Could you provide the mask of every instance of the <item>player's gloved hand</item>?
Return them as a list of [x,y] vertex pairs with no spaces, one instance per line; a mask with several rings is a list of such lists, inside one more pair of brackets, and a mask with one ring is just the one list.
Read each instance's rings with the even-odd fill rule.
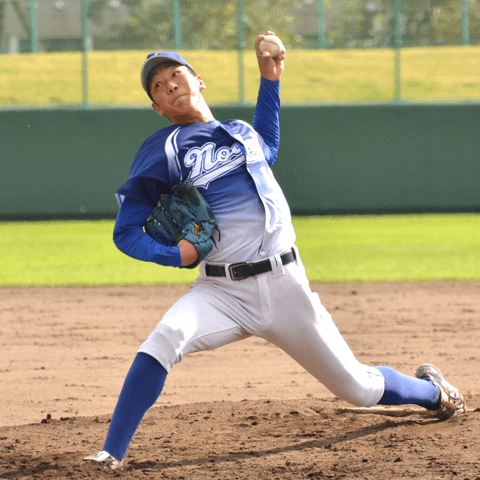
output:
[[217,226],[215,217],[211,208],[201,194],[190,181],[186,180],[172,187],[172,194],[162,194],[158,203],[149,216],[145,225],[145,232],[159,242],[169,246],[177,245],[183,239],[188,240],[196,249],[198,253],[198,258],[196,262],[183,268],[194,268],[209,254],[213,247],[211,238]]

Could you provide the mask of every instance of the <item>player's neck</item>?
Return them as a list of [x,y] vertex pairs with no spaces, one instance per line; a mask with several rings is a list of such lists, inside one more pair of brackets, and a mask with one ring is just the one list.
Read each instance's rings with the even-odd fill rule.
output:
[[211,111],[206,102],[202,102],[194,112],[189,112],[185,114],[177,114],[173,116],[169,119],[175,125],[184,125],[194,123],[206,123],[215,119]]

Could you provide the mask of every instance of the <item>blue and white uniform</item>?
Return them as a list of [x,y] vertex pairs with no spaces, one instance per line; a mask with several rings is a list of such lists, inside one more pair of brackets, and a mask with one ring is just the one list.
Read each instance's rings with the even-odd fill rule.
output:
[[214,120],[210,122],[168,127],[149,137],[139,150],[131,170],[130,179],[117,191],[117,197],[122,204],[114,234],[115,242],[119,249],[132,257],[169,266],[181,267],[179,248],[160,245],[144,233],[142,226],[161,193],[169,190],[173,185],[187,178],[198,188],[213,210],[218,222],[220,235],[215,237],[216,246],[206,259],[210,262],[226,264],[244,261],[258,261],[290,248],[295,240],[288,204],[270,169],[276,158],[279,141],[279,83],[262,79],[253,127],[240,120],[231,120],[224,123]]
[[[360,364],[355,358],[315,293],[311,292],[297,249],[296,261],[283,266],[278,257],[294,247],[295,236],[288,204],[270,168],[275,161],[279,144],[279,83],[262,78],[253,127],[240,120],[216,121],[168,127],[154,134],[142,145],[133,164],[129,180],[118,190],[117,197],[122,203],[114,234],[116,245],[125,253],[133,257],[165,265],[181,266],[179,248],[161,245],[143,232],[143,224],[161,193],[187,177],[197,186],[215,213],[220,232],[215,238],[215,247],[200,265],[200,274],[189,293],[178,301],[166,314],[139,351],[154,357],[168,371],[188,353],[215,348],[252,335],[261,336],[282,348],[338,396],[360,406],[376,405],[383,393],[383,377],[378,370]],[[270,258],[273,271],[237,282],[228,277],[208,277],[205,273],[205,263],[228,266],[240,262],[256,262]]]
[[[110,469],[120,469],[128,446],[146,411],[154,404],[161,393],[170,369],[189,353],[216,348],[253,335],[261,337],[280,347],[337,396],[357,406],[372,406],[376,404],[417,404],[433,410],[440,404],[439,389],[432,382],[406,376],[388,367],[369,367],[358,362],[315,293],[311,291],[295,242],[295,235],[287,202],[271,171],[279,145],[279,83],[262,78],[254,120],[252,126],[240,120],[216,121],[167,127],[150,136],[138,151],[127,182],[117,191],[117,198],[121,205],[114,231],[114,241],[118,248],[131,257],[167,266],[182,267],[179,246],[170,247],[160,244],[147,235],[142,228],[162,193],[168,193],[173,185],[188,178],[197,186],[215,213],[221,235],[215,234],[215,246],[199,267],[200,272],[190,291],[173,305],[141,346],[123,385],[102,451],[85,457]],[[260,262],[267,260],[272,270],[240,280],[226,276],[211,276],[212,269],[228,271],[229,265],[241,262]],[[148,56],[178,60],[182,65],[188,65],[176,52],[160,52]],[[142,76],[142,82],[147,93],[146,80]]]

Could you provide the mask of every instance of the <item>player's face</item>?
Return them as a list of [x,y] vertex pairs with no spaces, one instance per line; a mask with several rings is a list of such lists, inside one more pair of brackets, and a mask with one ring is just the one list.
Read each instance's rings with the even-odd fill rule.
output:
[[205,85],[200,76],[195,76],[183,65],[161,65],[154,70],[150,83],[150,94],[154,102],[152,106],[160,115],[166,115],[171,119],[180,116],[191,115],[194,117],[203,99],[201,91],[205,89]]

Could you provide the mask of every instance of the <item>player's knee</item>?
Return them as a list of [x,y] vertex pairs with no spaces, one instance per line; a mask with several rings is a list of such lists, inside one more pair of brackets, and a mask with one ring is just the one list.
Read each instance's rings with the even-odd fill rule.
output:
[[358,371],[354,374],[350,374],[343,378],[340,387],[341,392],[337,392],[337,396],[357,407],[371,407],[377,404],[383,394],[384,386],[384,379],[380,372],[365,365],[359,364]]
[[174,337],[167,335],[157,329],[152,332],[144,343],[140,347],[139,352],[147,353],[153,357],[169,372],[173,366],[182,360],[182,351],[178,344],[173,342]]

